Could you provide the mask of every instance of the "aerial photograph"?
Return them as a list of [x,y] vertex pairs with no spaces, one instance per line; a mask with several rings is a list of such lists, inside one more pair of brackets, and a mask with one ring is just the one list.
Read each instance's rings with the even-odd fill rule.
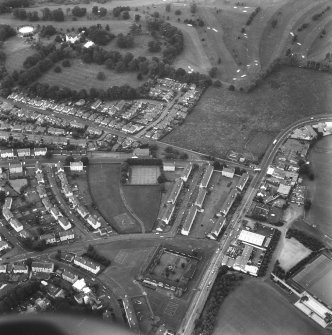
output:
[[0,0],[0,335],[332,335],[332,0]]

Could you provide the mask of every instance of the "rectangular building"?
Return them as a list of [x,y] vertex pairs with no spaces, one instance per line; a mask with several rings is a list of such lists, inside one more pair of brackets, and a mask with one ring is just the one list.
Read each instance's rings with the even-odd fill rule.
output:
[[23,167],[22,162],[18,163],[9,163],[9,173],[12,174],[22,174],[23,172]]
[[161,216],[161,222],[162,220],[165,224],[169,224],[170,221],[172,217],[175,207],[175,205],[170,203],[168,203]]
[[75,235],[74,230],[69,230],[65,231],[61,231],[58,233],[59,237],[59,238],[61,242],[74,239],[75,237]]
[[206,188],[208,185],[214,170],[214,168],[213,166],[209,164],[206,169],[203,175],[200,185],[200,187]]
[[31,156],[31,153],[30,148],[20,148],[22,149],[17,149],[17,156],[20,157],[27,157]]
[[176,200],[177,200],[178,196],[180,193],[183,186],[183,180],[181,179],[177,179],[173,186],[173,188],[169,197],[167,201],[168,203],[175,204]]
[[12,228],[17,232],[19,232],[23,230],[23,226],[18,220],[13,217],[12,217],[9,222]]
[[33,261],[31,265],[32,272],[50,273],[52,273],[54,270],[54,263],[50,262],[37,261]]
[[242,241],[243,243],[251,245],[257,247],[262,247],[266,236],[249,231],[245,230],[242,230],[239,235],[238,240]]
[[34,156],[45,156],[47,152],[47,148],[34,148]]
[[89,215],[87,219],[88,224],[94,229],[97,229],[101,227],[101,223],[97,220],[91,215]]
[[246,172],[242,174],[236,186],[237,189],[241,192],[242,192],[249,179],[249,174]]
[[72,226],[68,219],[65,217],[62,216],[58,217],[58,222],[61,227],[65,230],[68,230],[72,228]]
[[195,204],[198,208],[202,208],[207,192],[208,191],[204,188],[200,188],[196,199]]
[[97,274],[100,270],[100,266],[95,263],[84,258],[79,256],[75,256],[74,260],[74,264],[94,274]]
[[222,176],[224,176],[229,178],[233,178],[235,173],[235,168],[229,167],[224,167],[222,171]]
[[190,163],[192,162],[188,163],[186,167],[185,166],[183,173],[182,171],[181,179],[185,182],[187,181],[189,177],[192,170],[192,163]]
[[181,234],[184,235],[188,236],[190,232],[191,228],[196,216],[197,212],[197,208],[194,206],[192,206],[189,211],[188,216],[187,216],[185,221],[181,230]]
[[65,268],[62,274],[62,278],[67,281],[73,284],[78,280],[78,275],[66,269]]
[[175,163],[173,162],[163,162],[163,171],[165,171],[174,172],[175,170]]
[[70,171],[81,172],[83,171],[83,162],[79,161],[77,162],[70,162]]
[[209,238],[215,240],[218,238],[221,231],[225,225],[226,223],[226,218],[224,217],[219,217],[215,223],[213,228],[209,234],[206,236]]
[[221,211],[217,214],[226,216],[228,213],[233,204],[237,197],[238,193],[236,189],[232,189],[228,195],[220,210]]
[[20,264],[13,264],[12,267],[12,272],[16,274],[28,274],[28,266]]

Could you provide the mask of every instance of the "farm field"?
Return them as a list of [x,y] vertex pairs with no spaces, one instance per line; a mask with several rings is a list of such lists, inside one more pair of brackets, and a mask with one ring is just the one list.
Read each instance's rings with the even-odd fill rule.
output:
[[290,269],[303,259],[308,256],[311,252],[311,250],[307,248],[302,244],[294,238],[285,238],[283,248],[280,254],[279,258],[280,266],[286,271],[290,270]]
[[[120,194],[120,164],[90,164],[88,171],[88,179],[91,196],[99,211],[105,219],[108,222],[120,233],[136,233],[140,232],[140,227],[128,212]],[[117,222],[121,221],[114,219],[123,214],[127,214],[133,224],[122,225]]]
[[320,335],[330,334],[330,331],[325,330],[316,324],[299,311],[280,293],[274,287],[256,279],[248,279],[241,284],[237,289],[226,298],[220,309],[216,326],[213,335],[225,334],[230,335]]
[[[128,72],[118,73],[109,70],[104,66],[93,64],[84,64],[80,59],[76,59],[71,61],[71,67],[67,68],[62,68],[62,73],[55,73],[52,69],[44,74],[38,81],[42,83],[46,83],[50,85],[56,85],[60,87],[67,87],[78,90],[84,88],[88,90],[92,87],[99,89],[107,89],[107,88],[115,85],[119,86],[127,84],[133,87],[138,87],[143,83],[135,78],[137,74]],[[96,77],[99,71],[105,72],[106,80],[98,80]]]
[[145,231],[148,232],[152,231],[154,225],[157,218],[161,201],[161,191],[159,185],[142,185],[138,186],[124,185],[122,186],[124,195],[128,204],[134,212],[143,222],[145,227]]
[[232,92],[225,88],[217,89],[212,87],[208,88],[183,125],[165,137],[163,141],[172,144],[180,144],[187,148],[215,155],[219,157],[224,155],[231,149],[245,153],[250,151],[244,147],[256,131],[272,134],[271,139],[286,126],[303,117],[315,114],[329,113],[331,105],[327,93],[332,87],[332,77],[328,74],[321,73],[295,68],[283,67],[267,78],[263,84],[250,93]]

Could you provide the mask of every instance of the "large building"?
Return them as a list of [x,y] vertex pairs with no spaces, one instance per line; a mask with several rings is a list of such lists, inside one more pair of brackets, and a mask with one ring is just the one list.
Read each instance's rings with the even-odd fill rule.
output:
[[76,256],[74,259],[74,264],[94,274],[97,274],[100,270],[100,266],[97,264],[82,257]]
[[260,234],[259,234],[243,229],[240,233],[238,239],[239,240],[246,244],[262,249],[265,249],[263,244],[265,240],[265,236]]
[[23,172],[23,167],[22,162],[18,163],[9,163],[9,173],[12,174],[22,174]]
[[242,192],[249,179],[249,174],[246,172],[242,174],[236,186],[237,189],[241,192]]
[[226,218],[224,217],[219,217],[215,223],[213,228],[209,234],[206,236],[209,238],[215,240],[217,239],[221,231],[224,227],[226,223]]
[[228,178],[233,178],[235,173],[235,168],[230,167],[228,168],[229,167],[224,167],[222,171],[222,176],[224,176]]
[[83,162],[79,161],[77,162],[70,162],[70,171],[78,172],[82,172],[83,170]]
[[188,163],[186,167],[184,169],[181,176],[181,179],[186,182],[188,179],[192,170],[192,163],[190,163],[192,162]]
[[238,193],[236,189],[232,189],[228,195],[219,212],[217,215],[219,216],[222,215],[226,216],[228,213],[233,204],[237,197]]
[[204,188],[200,188],[196,199],[195,204],[198,208],[202,208],[207,192],[208,191]]
[[9,222],[12,228],[17,232],[19,232],[23,230],[23,226],[18,220],[13,217],[12,217]]
[[31,265],[32,272],[50,273],[52,273],[54,270],[54,263],[50,262],[34,261]]
[[201,181],[200,186],[201,187],[206,188],[208,185],[214,170],[214,168],[213,166],[209,164],[206,168]]
[[184,235],[188,236],[192,227],[192,225],[196,217],[197,211],[197,210],[196,206],[192,206],[190,209],[188,214],[186,218],[182,228],[181,230],[181,234]]
[[160,218],[165,224],[169,224],[170,221],[174,211],[175,205],[170,203],[166,205],[165,209],[164,209]]
[[176,201],[180,193],[183,186],[183,180],[181,179],[177,179],[173,186],[171,193],[167,201],[168,203],[175,204]]

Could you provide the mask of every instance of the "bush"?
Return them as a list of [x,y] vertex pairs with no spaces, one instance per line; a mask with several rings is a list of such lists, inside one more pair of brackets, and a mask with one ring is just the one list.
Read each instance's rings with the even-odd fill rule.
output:
[[105,74],[103,73],[105,72],[98,72],[97,77],[98,80],[105,80],[106,78]]
[[57,66],[54,68],[54,72],[58,73],[62,72],[61,67]]
[[182,14],[181,10],[177,9],[177,11],[176,9],[174,13],[176,14],[174,15],[181,15]]
[[63,67],[70,67],[71,65],[70,61],[67,59],[63,61],[62,64]]

